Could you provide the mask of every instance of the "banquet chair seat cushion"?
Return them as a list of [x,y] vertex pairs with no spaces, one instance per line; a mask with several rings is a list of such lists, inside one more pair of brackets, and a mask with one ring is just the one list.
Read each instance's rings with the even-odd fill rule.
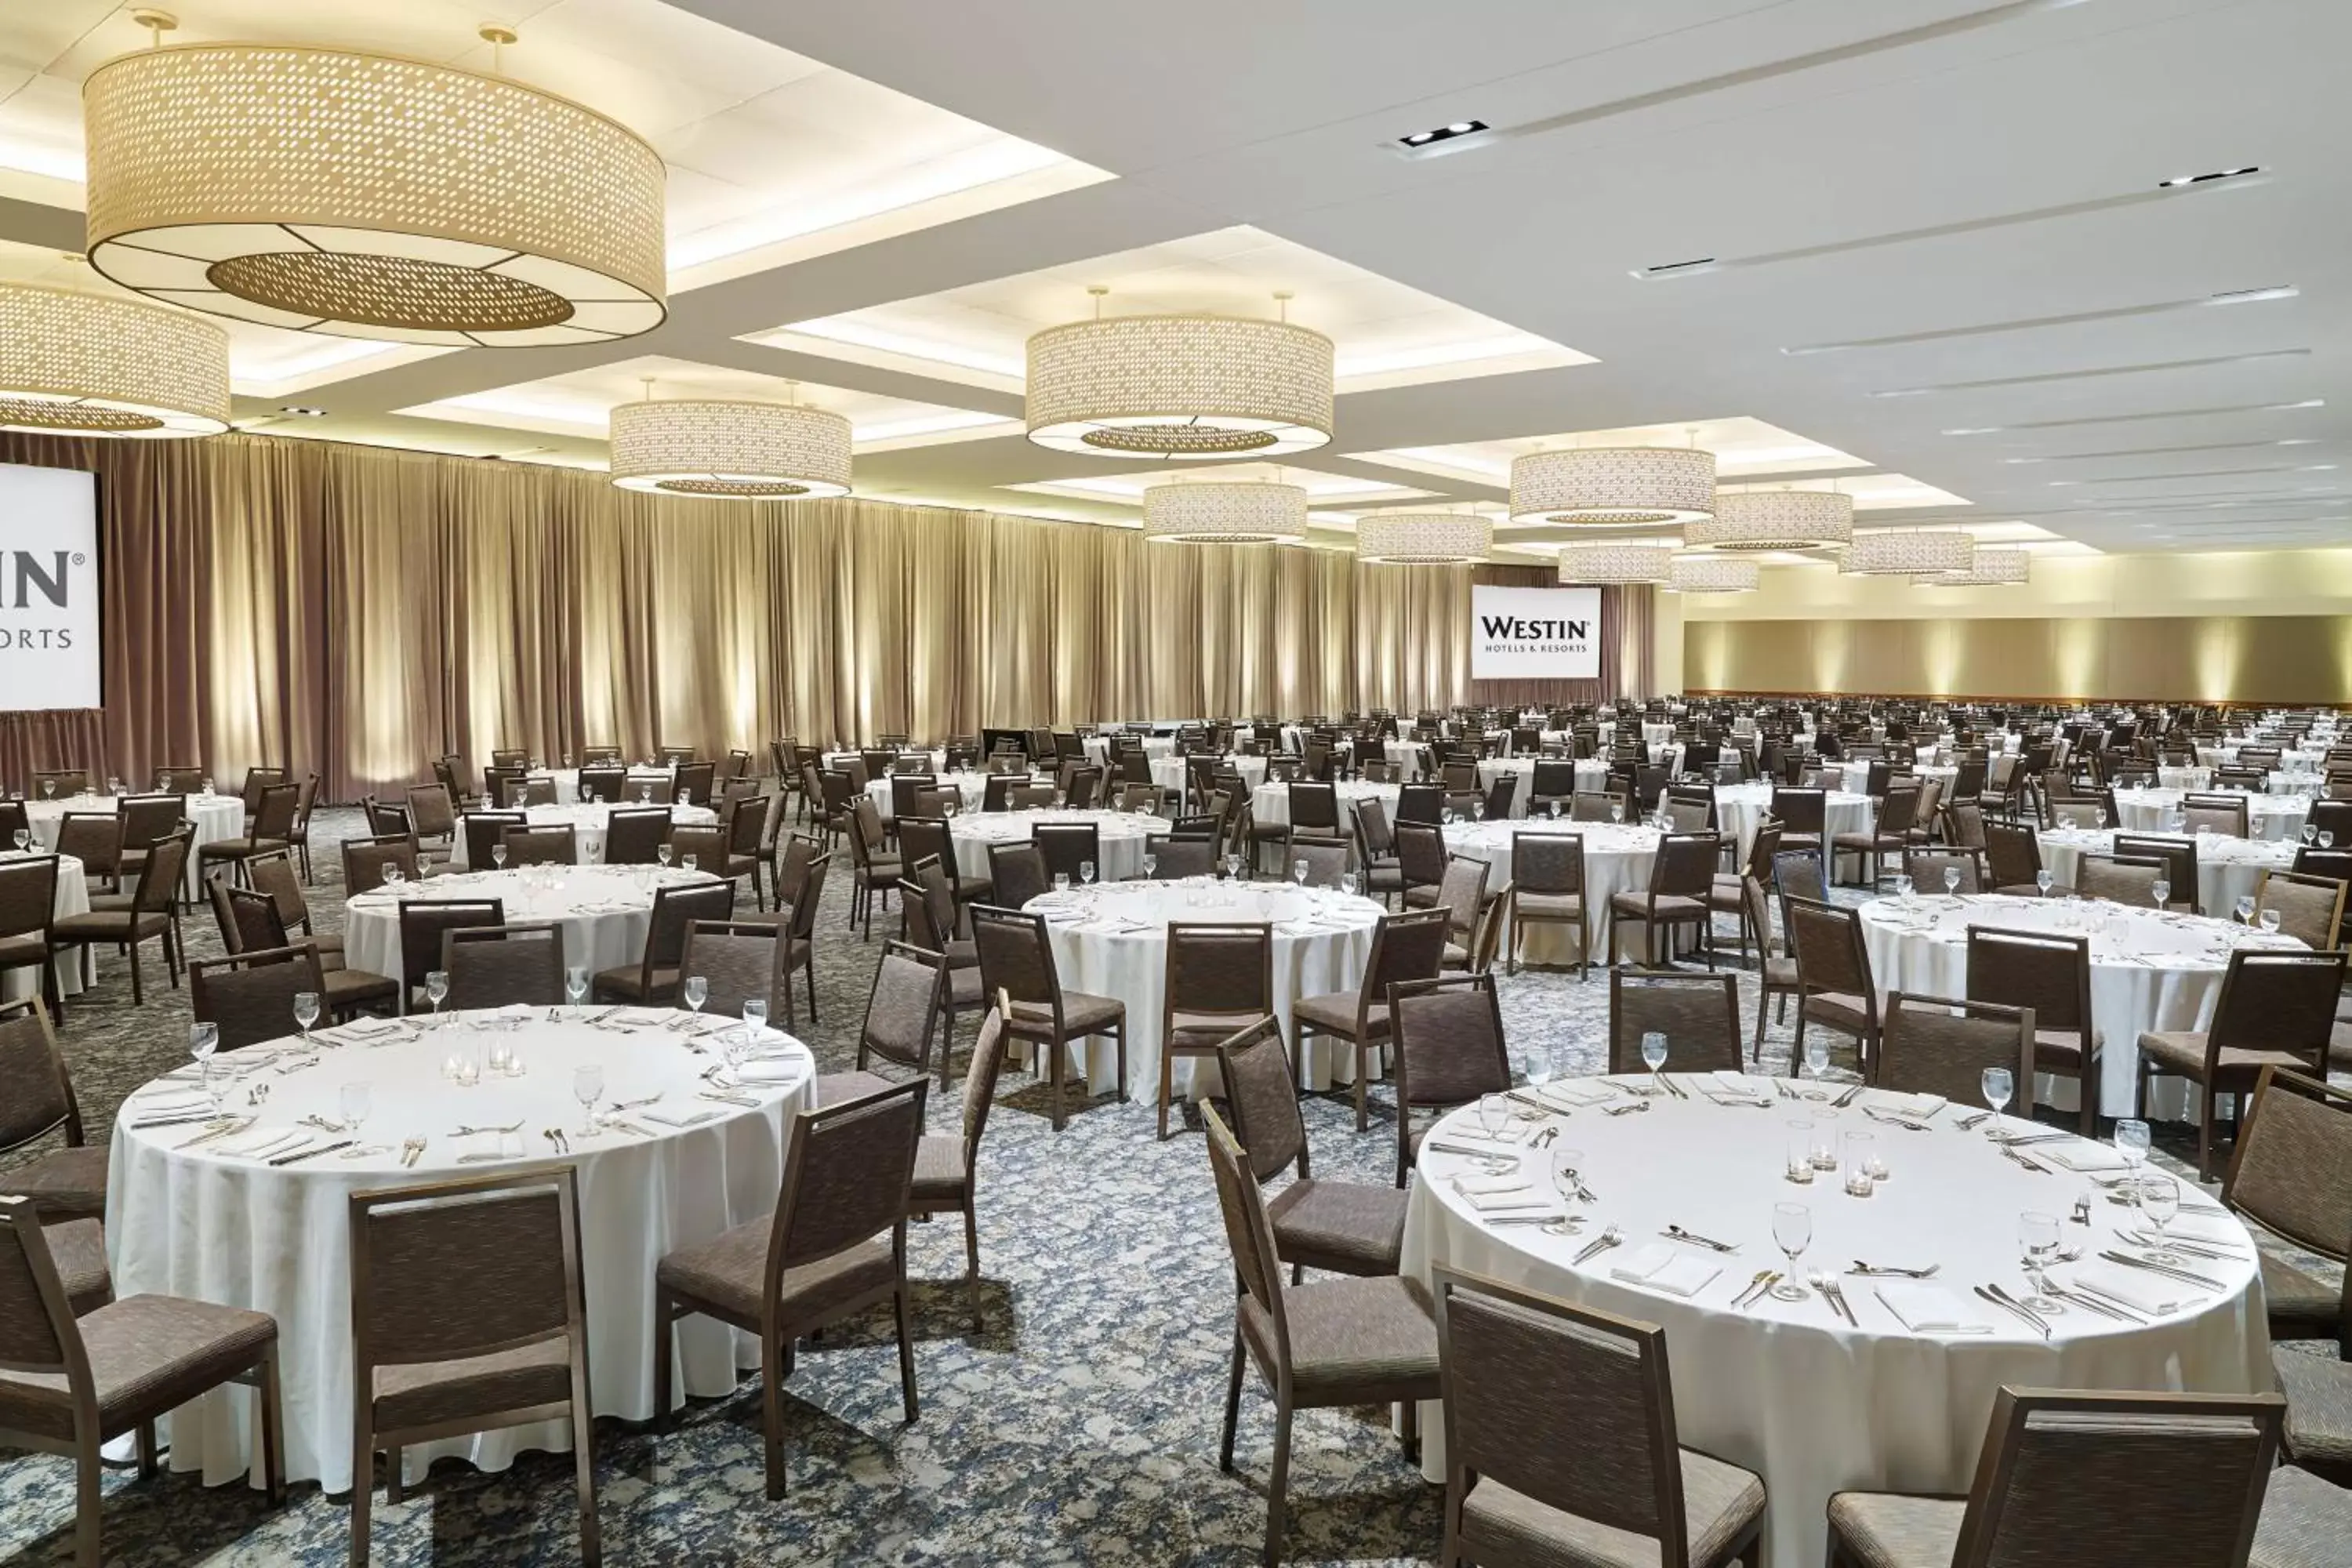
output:
[[[1293,1019],[1320,1033],[1338,1034],[1353,1039],[1357,1032],[1359,993],[1349,991],[1297,998],[1293,1005]],[[1387,1004],[1375,1002],[1365,1013],[1364,1027],[1367,1038],[1384,1038],[1390,1030]]]
[[0,1173],[0,1194],[31,1198],[45,1221],[101,1217],[105,1213],[109,1172],[109,1150],[106,1144],[87,1144],[56,1150],[22,1165]]
[[1768,955],[1764,966],[1764,983],[1769,988],[1795,990],[1800,984],[1798,964],[1793,957]]
[[1866,1033],[1871,1026],[1866,1000],[1859,994],[1822,991],[1802,997],[1802,1007],[1807,1020],[1823,1023],[1856,1035]]
[[816,1075],[813,1088],[814,1104],[821,1109],[887,1090],[897,1086],[890,1080],[863,1068]]
[[1267,1207],[1280,1258],[1291,1263],[1352,1275],[1395,1274],[1399,1268],[1409,1194],[1393,1186],[1299,1178],[1272,1196]]
[[961,1198],[971,1184],[965,1141],[961,1135],[924,1134],[919,1142],[910,1192],[910,1200],[954,1203]]
[[1581,918],[1584,907],[1581,896],[1569,893],[1544,893],[1519,891],[1516,896],[1516,913],[1520,918],[1542,920],[1576,920]]
[[324,1004],[331,1016],[346,1008],[380,1003],[390,1004],[396,1001],[399,994],[399,982],[365,971],[338,967],[323,971]]
[[[1832,846],[1839,850],[1871,852],[1902,849],[1906,840],[1900,835],[1873,831],[1837,833],[1832,840]],[[1784,850],[1789,847],[1789,838],[1784,835],[1781,845]]]
[[[1684,895],[1661,895],[1655,899],[1655,912],[1662,921],[1697,920],[1708,913],[1706,903],[1698,898]],[[1650,895],[1643,893],[1622,891],[1612,895],[1609,906],[1613,916],[1639,921],[1646,917],[1651,910]]]
[[[265,1314],[179,1298],[142,1294],[100,1307],[78,1320],[97,1396],[101,1430],[119,1433],[147,1415],[157,1415],[194,1398],[254,1363],[276,1335],[276,1322]],[[63,1374],[0,1371],[0,1426],[54,1438],[72,1438],[72,1404],[53,1399],[68,1386]]]
[[1966,1500],[1888,1493],[1843,1492],[1832,1496],[1827,1517],[1857,1561],[1870,1568],[1949,1568],[1968,1507]]
[[[1066,990],[1061,994],[1064,1027],[1070,1036],[1097,1033],[1118,1025],[1123,1020],[1124,1004],[1118,999]],[[1017,1039],[1045,1039],[1051,1034],[1053,1016],[1049,1004],[1015,1001],[1007,1026]]]
[[[2035,1032],[2034,1049],[2037,1062],[2078,1068],[2083,1059],[2083,1036],[2081,1030],[2066,1028],[2038,1028]],[[2199,1037],[2200,1056],[2202,1037]]]
[[54,940],[61,943],[141,941],[162,934],[170,929],[171,917],[160,911],[142,913],[128,910],[95,910],[58,918],[52,927]]
[[1407,909],[1427,909],[1436,907],[1439,901],[1439,889],[1436,884],[1417,884],[1405,889],[1402,902]]
[[1444,947],[1441,959],[1441,967],[1449,970],[1466,968],[1470,962],[1470,952],[1465,946],[1449,942]]
[[2290,1464],[2271,1474],[2248,1563],[2250,1568],[2318,1568],[2341,1561],[2345,1542],[2352,1537],[2352,1491]]
[[38,965],[48,961],[46,934],[38,930],[26,933],[0,938],[0,971],[16,967]]
[[1364,868],[1365,887],[1369,892],[1399,891],[1404,886],[1402,868],[1395,861],[1377,861]]
[[2258,1251],[2263,1294],[2273,1339],[2333,1340],[2336,1337],[2341,1304],[2341,1290],[2302,1270],[2267,1247]]
[[[1658,1541],[1558,1510],[1483,1476],[1474,1483],[1463,1500],[1462,1540],[1466,1554],[1482,1563],[1539,1563],[1550,1568],[1654,1568],[1660,1558]],[[1767,1497],[1760,1479],[1745,1469],[1685,1448],[1680,1454],[1685,1528],[1692,1563],[1713,1563],[1762,1515]]]
[[949,973],[949,1005],[952,1009],[980,1005],[986,998],[982,972],[977,964],[950,967]]
[[[670,1253],[659,1263],[656,1276],[661,1287],[717,1309],[739,1321],[759,1321],[773,1217],[762,1215],[699,1244]],[[780,1281],[781,1316],[793,1321],[823,1317],[830,1308],[893,1284],[898,1274],[889,1242],[867,1240],[820,1258],[786,1268]]]
[[[1344,1395],[1351,1405],[1412,1395],[1414,1389],[1435,1390],[1439,1369],[1439,1349],[1429,1294],[1422,1282],[1391,1275],[1320,1281],[1284,1290],[1283,1305],[1289,1333],[1293,1385],[1301,1405],[1315,1405],[1323,1397]],[[1244,1296],[1239,1309],[1242,1330],[1268,1365],[1275,1363],[1273,1331],[1265,1310],[1254,1297]]]
[[993,902],[995,890],[992,879],[964,877],[958,879],[952,889],[954,898],[961,902]]
[[288,848],[288,841],[280,838],[237,837],[209,841],[196,846],[199,861],[207,860],[245,858]]
[[571,1394],[568,1343],[561,1338],[475,1357],[425,1363],[384,1364],[377,1369],[374,1422],[379,1431],[410,1428],[534,1405],[564,1403]]
[[2334,1357],[2274,1347],[2271,1355],[2280,1391],[2288,1400],[2284,1436],[2286,1456],[2300,1463],[2314,1463],[2340,1471],[2352,1467],[2352,1365]]
[[46,1226],[46,1237],[71,1310],[78,1317],[86,1315],[111,1299],[112,1286],[102,1226],[98,1218],[82,1218]]
[[[2204,1031],[2158,1031],[2140,1034],[2137,1043],[2142,1057],[2158,1072],[2202,1077],[2205,1069],[2208,1038]],[[2288,1071],[2309,1071],[2311,1063],[2303,1056],[2288,1051],[2224,1046],[2220,1052],[2218,1067],[2223,1076],[2252,1081],[2264,1066],[2276,1067]]]
[[1244,1030],[1255,1028],[1274,1016],[1270,1014],[1248,1015],[1193,1012],[1179,1009],[1171,1015],[1169,1035],[1171,1043],[1181,1048],[1205,1050]]
[[945,954],[952,969],[976,969],[979,962],[976,941],[967,938],[951,938],[945,943]]
[[593,980],[593,994],[596,998],[646,1003],[672,1000],[677,995],[680,973],[676,965],[656,967],[652,972],[650,991],[646,988],[641,965],[631,964],[598,972]]

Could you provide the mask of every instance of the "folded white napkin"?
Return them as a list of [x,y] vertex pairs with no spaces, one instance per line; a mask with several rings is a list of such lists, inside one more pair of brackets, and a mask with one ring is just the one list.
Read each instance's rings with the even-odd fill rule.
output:
[[735,1071],[736,1077],[743,1082],[771,1084],[793,1081],[800,1076],[801,1067],[797,1059],[789,1056],[746,1059]]
[[1601,1080],[1571,1080],[1550,1082],[1534,1091],[1538,1098],[1555,1101],[1574,1108],[1584,1108],[1602,1103],[1616,1098],[1618,1090]]
[[2079,1265],[2074,1283],[2151,1316],[2168,1316],[2205,1299],[2200,1289],[2147,1271],[2095,1261]]
[[1456,1144],[1444,1140],[1432,1139],[1422,1146],[1423,1152],[1436,1152],[1484,1159],[1507,1160],[1517,1165],[1517,1154],[1505,1152],[1507,1146],[1486,1142]]
[[1080,920],[1087,917],[1089,911],[1081,908],[1066,906],[1049,906],[1037,910],[1049,923],[1060,923]]
[[213,1145],[214,1152],[242,1158],[266,1159],[306,1146],[312,1141],[312,1134],[300,1130],[276,1129],[257,1131],[239,1138],[224,1141]]
[[1557,1201],[1528,1187],[1522,1190],[1477,1194],[1465,1193],[1461,1194],[1465,1202],[1480,1213],[1508,1212],[1533,1209],[1557,1209]]
[[399,1031],[404,1026],[398,1020],[377,1017],[362,1017],[340,1026],[336,1032],[341,1036],[362,1040],[378,1037]]
[[2249,1249],[2251,1239],[2245,1226],[2234,1218],[2223,1214],[2189,1214],[2184,1213],[2167,1225],[2167,1234],[2180,1240],[2210,1244],[2217,1247],[2232,1247],[2242,1250]]
[[2126,1162],[2121,1154],[2110,1146],[2084,1141],[2060,1145],[2044,1147],[2040,1152],[2053,1163],[2078,1173],[2107,1173],[2126,1169]]
[[1707,1089],[1710,1098],[1737,1100],[1741,1100],[1763,1103],[1774,1099],[1769,1085],[1743,1072],[1730,1069],[1717,1069],[1712,1075],[1712,1081]]
[[1531,1185],[1525,1177],[1515,1173],[1498,1175],[1461,1174],[1452,1179],[1456,1190],[1466,1195],[1479,1195],[1529,1191]]
[[646,1007],[625,1007],[619,1010],[613,1021],[633,1026],[658,1026],[669,1021],[672,1016],[671,1010]]
[[1938,1112],[1947,1103],[1945,1097],[1928,1093],[1911,1094],[1885,1093],[1877,1097],[1874,1102],[1879,1108],[1916,1120],[1924,1120]]
[[494,1015],[500,1022],[528,1023],[534,1016],[536,1010],[526,1004],[510,1004],[499,1008]]
[[1641,1246],[1625,1254],[1611,1271],[1613,1279],[1678,1297],[1689,1298],[1713,1281],[1721,1272],[1720,1265],[1662,1241]]
[[1874,1289],[1881,1302],[1894,1316],[1914,1333],[1990,1334],[1995,1328],[1990,1318],[1968,1299],[1941,1285],[1930,1281],[1883,1280],[1877,1282]]
[[211,1096],[197,1092],[190,1092],[175,1089],[159,1094],[150,1093],[150,1097],[139,1100],[135,1110],[140,1117],[157,1115],[166,1116],[179,1112],[208,1109],[214,1104]]
[[670,1112],[650,1110],[641,1112],[642,1120],[670,1128],[683,1130],[718,1119],[724,1113],[712,1110]]

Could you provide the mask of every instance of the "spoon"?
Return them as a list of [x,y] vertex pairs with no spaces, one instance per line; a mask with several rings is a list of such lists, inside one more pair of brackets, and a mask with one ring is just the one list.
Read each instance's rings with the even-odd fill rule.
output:
[[1621,1244],[1622,1240],[1622,1235],[1619,1226],[1613,1224],[1606,1227],[1602,1235],[1588,1245],[1577,1255],[1575,1261],[1580,1264],[1601,1252]]

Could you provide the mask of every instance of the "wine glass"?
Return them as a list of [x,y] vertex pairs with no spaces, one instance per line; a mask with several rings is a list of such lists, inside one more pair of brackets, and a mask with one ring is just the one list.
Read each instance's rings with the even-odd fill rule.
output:
[[2255,904],[2253,897],[2250,894],[2238,896],[2233,907],[2233,917],[2238,923],[2250,926],[2253,921]]
[[1809,1300],[1811,1291],[1799,1281],[1797,1261],[1810,1246],[1813,1230],[1810,1207],[1802,1203],[1785,1202],[1773,1205],[1772,1227],[1774,1240],[1790,1263],[1782,1279],[1771,1289],[1772,1298],[1790,1303]]
[[565,988],[567,998],[576,1016],[583,1005],[589,987],[588,971],[584,965],[567,966],[565,976]]
[[2323,849],[2332,847],[2334,843],[2334,836],[2331,830],[2322,829],[2317,836],[2317,845]]
[[2019,1215],[2019,1239],[2031,1293],[2019,1304],[2036,1314],[2053,1315],[2063,1310],[2059,1303],[2049,1296],[2050,1287],[2044,1271],[2047,1261],[2056,1255],[2060,1243],[2059,1221],[2054,1215],[2028,1210]]
[[440,1009],[448,994],[450,978],[446,971],[436,970],[428,972],[425,977],[425,992],[434,1011],[434,1026],[437,1029],[440,1025]]
[[2039,893],[2045,898],[2049,897],[2054,882],[2054,876],[2047,868],[2037,870],[2035,881]]
[[1654,1031],[1643,1034],[1641,1041],[1641,1056],[1651,1075],[1651,1093],[1655,1094],[1663,1092],[1659,1075],[1668,1055],[1668,1037],[1662,1032]]
[[583,1110],[583,1136],[592,1136],[596,1132],[595,1104],[604,1091],[604,1073],[600,1064],[587,1063],[576,1067],[572,1080],[572,1092]]
[[1243,856],[1238,852],[1228,852],[1224,858],[1224,864],[1228,879],[1239,879],[1242,868]]
[[2106,813],[2104,806],[2094,807],[2093,815],[2094,822],[2096,828],[2104,830],[2106,826]]
[[681,998],[692,1013],[698,1015],[708,999],[709,984],[707,977],[699,975],[685,978],[681,987]]
[[673,862],[674,847],[666,841],[657,846],[656,853],[657,861],[663,869],[667,869]]
[[2150,1171],[2137,1177],[2137,1189],[2139,1207],[2155,1236],[2156,1245],[2150,1256],[2152,1261],[2178,1266],[2186,1260],[2172,1250],[2166,1235],[2166,1227],[2177,1216],[2180,1203],[2179,1185],[2174,1178],[2161,1172]]
[[56,796],[57,781],[53,778],[42,780],[44,798],[47,800],[54,800]]
[[1912,900],[1915,886],[1914,879],[1907,874],[1899,872],[1894,878],[1895,889],[1898,900],[1906,905]]
[[14,847],[20,853],[26,851],[30,841],[29,829],[21,827],[14,830],[13,837]]
[[1992,1113],[1987,1134],[1989,1138],[2000,1135],[2003,1110],[2011,1100],[2015,1089],[2013,1070],[2004,1067],[1990,1067],[1983,1069],[1980,1076],[1980,1091]]
[[301,1036],[301,1043],[305,1051],[312,1047],[310,1031],[320,1014],[320,997],[317,992],[304,991],[296,994],[293,1002],[293,1015]]
[[1622,824],[1625,810],[1622,802],[1612,800],[1610,808],[1610,820],[1614,824]]
[[218,1046],[219,1032],[217,1024],[204,1022],[192,1025],[189,1038],[189,1049],[199,1068],[199,1082],[202,1092],[214,1100],[215,1110],[218,1110],[218,1099],[214,1093],[209,1077],[209,1063]]
[[2275,909],[2263,909],[2258,911],[2257,919],[2261,929],[2265,934],[2274,934],[2279,931],[2281,923],[2281,911]]
[[746,998],[742,1005],[743,1028],[742,1033],[743,1047],[747,1053],[757,1042],[759,1036],[765,1030],[768,1017],[768,1004],[765,998]]
[[2150,886],[2151,898],[2156,909],[2160,911],[2167,908],[2171,889],[2168,879],[2159,877],[2153,881]]
[[1564,1202],[1574,1200],[1584,1188],[1580,1176],[1584,1153],[1580,1151],[1565,1147],[1556,1147],[1552,1152],[1550,1163],[1552,1179],[1555,1188]]
[[383,886],[392,890],[394,897],[398,897],[400,889],[404,880],[404,872],[397,863],[387,862],[382,866],[381,873]]
[[1079,867],[1079,880],[1084,885],[1091,886],[1095,882],[1097,876],[1097,863],[1090,859],[1081,861]]
[[1488,1093],[1482,1096],[1476,1104],[1476,1116],[1481,1128],[1488,1139],[1500,1142],[1507,1128],[1510,1112],[1509,1103],[1503,1094]]
[[490,857],[494,868],[503,870],[508,858],[509,851],[505,843],[499,841],[491,847]]
[[1304,857],[1293,860],[1291,870],[1294,881],[1300,889],[1305,887],[1309,869],[1309,862]]
[[341,1085],[339,1093],[339,1110],[347,1131],[357,1136],[373,1109],[372,1085],[366,1081],[352,1081]]
[[683,869],[689,873],[696,872],[698,868],[698,856],[691,851],[679,857],[679,863]]
[[1342,872],[1339,878],[1339,889],[1343,896],[1353,897],[1358,893],[1360,883],[1358,874],[1352,871]]
[[2306,822],[2300,830],[2300,837],[2306,846],[2311,846],[2315,843],[2317,829],[2315,826]]
[[1142,857],[1142,867],[1146,879],[1155,877],[1158,863],[1156,853],[1147,851]]
[[1829,1042],[1822,1035],[1816,1033],[1808,1038],[1805,1045],[1804,1058],[1805,1065],[1817,1087],[1805,1092],[1805,1097],[1813,1100],[1824,1100],[1828,1098],[1827,1090],[1819,1087],[1824,1079],[1830,1057]]

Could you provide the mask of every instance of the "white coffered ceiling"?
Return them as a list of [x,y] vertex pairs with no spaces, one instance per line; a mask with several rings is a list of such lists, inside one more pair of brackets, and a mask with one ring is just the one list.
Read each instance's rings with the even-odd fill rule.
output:
[[[782,396],[787,382],[856,423],[860,494],[1131,522],[1139,467],[1038,449],[1019,434],[1021,342],[1035,327],[1087,311],[1087,285],[1109,286],[1108,310],[1270,312],[1276,289],[1339,348],[1339,431],[1294,469],[1336,535],[1369,509],[1501,502],[1509,458],[1539,446],[1696,439],[1722,452],[1726,479],[1849,489],[1868,521],[1958,521],[1988,533],[2123,551],[2352,543],[2345,458],[2352,171],[2342,152],[2337,63],[2352,55],[2352,7],[2336,0],[1482,0],[1471,7],[1388,0],[1199,1],[1144,39],[1101,5],[1036,0],[978,8],[933,0],[781,6],[769,0],[184,0],[178,41],[234,37],[342,43],[488,68],[478,23],[517,25],[502,69],[601,108],[649,138],[670,164],[671,320],[655,334],[609,346],[429,353],[236,329],[239,416],[265,422],[294,394],[327,416],[268,425],[294,434],[594,464],[603,413],[650,373],[684,393]],[[79,79],[144,35],[109,0],[0,6],[0,277],[61,277],[56,253],[79,246]],[[1472,117],[1493,131],[1408,155],[1397,137]],[[2166,180],[2242,167],[2258,174],[2186,185]]]

